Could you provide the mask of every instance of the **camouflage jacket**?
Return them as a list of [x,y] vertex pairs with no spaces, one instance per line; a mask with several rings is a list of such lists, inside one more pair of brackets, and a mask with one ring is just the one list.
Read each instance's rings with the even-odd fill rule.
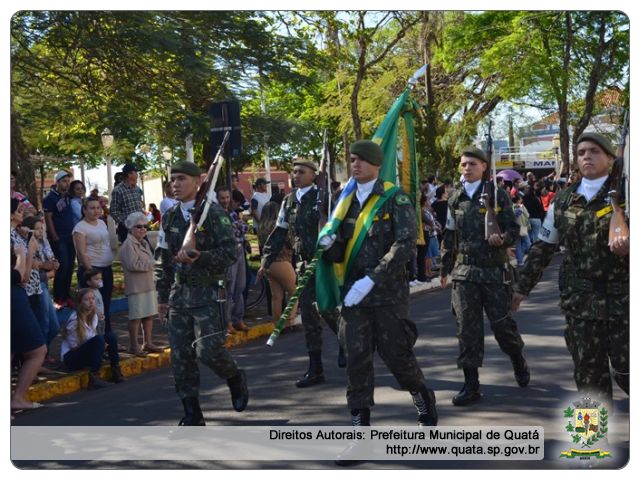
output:
[[185,220],[180,208],[179,202],[162,215],[162,226],[164,233],[164,239],[159,239],[156,256],[160,258],[155,269],[159,303],[166,303],[175,308],[192,308],[211,304],[217,297],[217,281],[224,279],[226,268],[236,260],[237,246],[234,235],[234,230],[229,217],[223,209],[215,203],[211,205],[206,219],[196,235],[196,249],[201,252],[199,259],[193,264],[176,263],[174,259],[182,245],[191,221]]
[[628,315],[629,303],[629,256],[621,257],[614,255],[608,247],[609,224],[612,212],[608,197],[609,184],[608,179],[597,194],[588,202],[584,196],[576,193],[579,183],[573,184],[554,199],[552,213],[554,217],[545,219],[540,235],[540,240],[536,241],[530,250],[515,291],[528,295],[540,279],[544,269],[549,264],[558,243],[565,247],[566,254],[561,265],[559,278],[560,306],[564,313],[577,318],[594,319],[605,319],[612,315]]
[[[359,252],[352,265],[341,291],[343,299],[355,282],[365,276],[369,276],[375,283],[374,287],[358,306],[367,307],[408,302],[409,290],[406,264],[414,255],[417,237],[417,226],[415,206],[404,192],[398,189],[378,210]],[[343,262],[347,242],[354,234],[356,220],[362,208],[355,193],[351,205],[338,231],[336,240],[331,248],[325,252],[324,258],[333,262]],[[384,195],[383,182],[379,179],[373,186],[372,194]],[[362,207],[371,200],[370,196]]]
[[299,202],[296,196],[297,188],[292,190],[283,200],[276,226],[267,239],[263,248],[263,257],[262,266],[267,269],[277,257],[286,243],[293,247],[294,261],[303,261],[307,262],[312,259],[315,252],[318,233],[318,226],[320,217],[318,207],[318,190],[314,184],[311,189],[305,193]]
[[496,212],[498,223],[502,232],[504,243],[501,247],[491,247],[485,239],[485,208],[481,203],[482,184],[470,199],[463,187],[456,189],[448,200],[448,216],[441,247],[442,264],[441,276],[452,275],[452,280],[461,280],[485,283],[501,283],[510,281],[506,266],[508,262],[507,247],[511,246],[519,236],[520,227],[516,219],[512,203],[507,193],[502,189],[498,188]]

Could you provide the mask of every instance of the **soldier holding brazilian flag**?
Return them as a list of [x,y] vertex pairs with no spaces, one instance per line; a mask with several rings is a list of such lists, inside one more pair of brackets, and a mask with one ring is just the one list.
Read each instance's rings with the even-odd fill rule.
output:
[[[317,271],[316,293],[319,310],[329,310],[343,303],[339,325],[339,337],[346,350],[347,362],[347,401],[354,426],[370,426],[370,409],[374,404],[373,352],[375,348],[402,388],[410,392],[418,412],[418,424],[425,426],[437,426],[437,415],[434,392],[426,387],[424,377],[418,365],[413,349],[417,336],[416,325],[409,319],[409,287],[405,265],[411,258],[415,250],[418,229],[416,221],[416,207],[408,195],[395,185],[395,164],[398,121],[401,114],[405,115],[405,141],[412,133],[411,110],[414,106],[407,90],[394,104],[372,141],[360,139],[349,146],[352,176],[341,195],[331,217],[319,235],[318,245],[325,250],[318,264]],[[415,155],[414,151],[405,151],[410,156]]]

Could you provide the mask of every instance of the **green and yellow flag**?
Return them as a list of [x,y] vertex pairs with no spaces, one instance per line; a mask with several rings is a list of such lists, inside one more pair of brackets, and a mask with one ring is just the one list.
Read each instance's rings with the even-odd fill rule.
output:
[[[365,208],[358,218],[354,234],[347,244],[344,261],[340,263],[327,262],[320,257],[316,272],[316,297],[319,310],[326,311],[335,309],[342,302],[340,290],[360,249],[377,211],[398,188],[398,171],[397,166],[399,156],[406,171],[400,177],[407,193],[415,200],[419,222],[421,218],[418,197],[418,183],[413,114],[417,106],[410,96],[410,89],[408,88],[394,102],[371,140],[380,145],[384,158],[379,177],[384,183],[384,195],[374,195],[366,204]],[[357,188],[356,180],[352,177],[344,188],[328,221],[319,234],[319,238],[335,233],[339,228],[346,215]],[[400,117],[404,120],[401,150],[397,151]],[[422,227],[419,223],[419,233],[421,238]]]

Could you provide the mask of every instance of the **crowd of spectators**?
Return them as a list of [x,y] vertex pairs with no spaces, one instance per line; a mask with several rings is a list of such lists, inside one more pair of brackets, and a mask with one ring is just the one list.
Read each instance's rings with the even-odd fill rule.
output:
[[[158,312],[154,276],[154,254],[147,235],[149,225],[161,223],[161,217],[177,202],[172,197],[170,182],[164,185],[165,196],[158,209],[153,203],[145,213],[141,189],[137,185],[138,174],[135,166],[126,164],[119,174],[110,201],[94,190],[86,197],[86,186],[65,170],[55,174],[55,183],[42,202],[44,212],[38,212],[26,196],[16,190],[16,175],[11,175],[11,254],[12,264],[11,345],[12,359],[18,370],[18,380],[11,402],[12,408],[38,408],[26,400],[26,390],[42,366],[60,365],[59,361],[47,354],[53,341],[59,333],[63,338],[60,359],[68,369],[90,368],[90,387],[97,388],[104,386],[97,373],[103,358],[109,357],[114,382],[123,381],[119,366],[118,341],[111,324],[111,301],[114,280],[113,263],[117,254],[124,272],[124,292],[128,300],[128,353],[141,356],[163,350],[153,342],[153,324]],[[251,199],[247,200],[238,187],[238,178],[234,175],[231,189],[217,188],[217,200],[233,224],[239,259],[228,269],[226,285],[230,335],[248,329],[244,322],[246,295],[251,283],[266,275],[268,280],[267,303],[274,320],[278,318],[296,286],[296,276],[292,260],[292,245],[285,248],[267,271],[260,269],[254,277],[246,260],[252,248],[246,238],[252,220],[260,251],[275,226],[284,193],[274,186],[270,195],[266,178],[257,178]],[[450,179],[440,182],[434,175],[421,183],[420,209],[424,243],[417,246],[415,258],[407,265],[413,286],[438,276],[439,247],[448,210],[447,201],[454,187]],[[555,194],[571,181],[546,177],[538,180],[531,171],[525,178],[510,182],[500,180],[498,184],[510,194],[520,227],[520,236],[514,251],[517,265],[522,265],[528,250],[537,237],[546,211]],[[340,183],[334,182],[330,188],[334,206],[340,191]],[[74,310],[61,325],[59,311],[64,307]],[[296,315],[294,307],[286,326],[294,326]],[[74,272],[77,276],[77,296],[71,286]],[[53,290],[49,292],[49,279],[53,279]]]
[[[130,342],[130,351],[158,352],[160,348],[151,341],[153,319],[158,316],[152,267],[153,257],[149,243],[145,236],[148,220],[143,212],[142,193],[137,186],[137,173],[134,165],[125,165],[112,194],[112,212],[108,207],[108,199],[99,195],[96,188],[86,197],[86,188],[82,181],[72,179],[72,175],[64,170],[55,174],[54,183],[42,201],[42,211],[38,211],[32,202],[16,188],[16,172],[11,172],[11,344],[12,364],[18,378],[10,404],[13,410],[38,408],[42,405],[26,400],[26,392],[40,370],[64,367],[71,370],[89,367],[89,388],[100,388],[105,384],[97,375],[104,356],[110,359],[112,380],[117,383],[123,380],[119,367],[118,340],[112,328],[110,311],[113,288],[113,263],[119,247],[115,229],[123,225],[128,234],[123,238],[125,293],[129,296]],[[52,342],[59,334],[62,338],[60,355],[57,360],[51,353]],[[142,325],[143,347],[138,346],[134,333]],[[77,277],[77,290],[73,284],[74,272]],[[50,279],[54,287],[49,291]]]

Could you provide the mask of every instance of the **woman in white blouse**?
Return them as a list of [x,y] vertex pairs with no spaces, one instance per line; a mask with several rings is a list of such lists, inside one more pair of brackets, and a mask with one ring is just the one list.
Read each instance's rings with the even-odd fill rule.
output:
[[90,197],[84,200],[83,211],[84,218],[73,228],[73,240],[78,259],[78,284],[83,288],[87,286],[84,280],[84,272],[91,268],[99,269],[102,273],[103,287],[99,289],[104,302],[105,332],[111,332],[110,315],[110,308],[113,285],[113,273],[112,269],[113,255],[110,244],[108,229],[104,221],[100,219],[103,210],[98,200]]

